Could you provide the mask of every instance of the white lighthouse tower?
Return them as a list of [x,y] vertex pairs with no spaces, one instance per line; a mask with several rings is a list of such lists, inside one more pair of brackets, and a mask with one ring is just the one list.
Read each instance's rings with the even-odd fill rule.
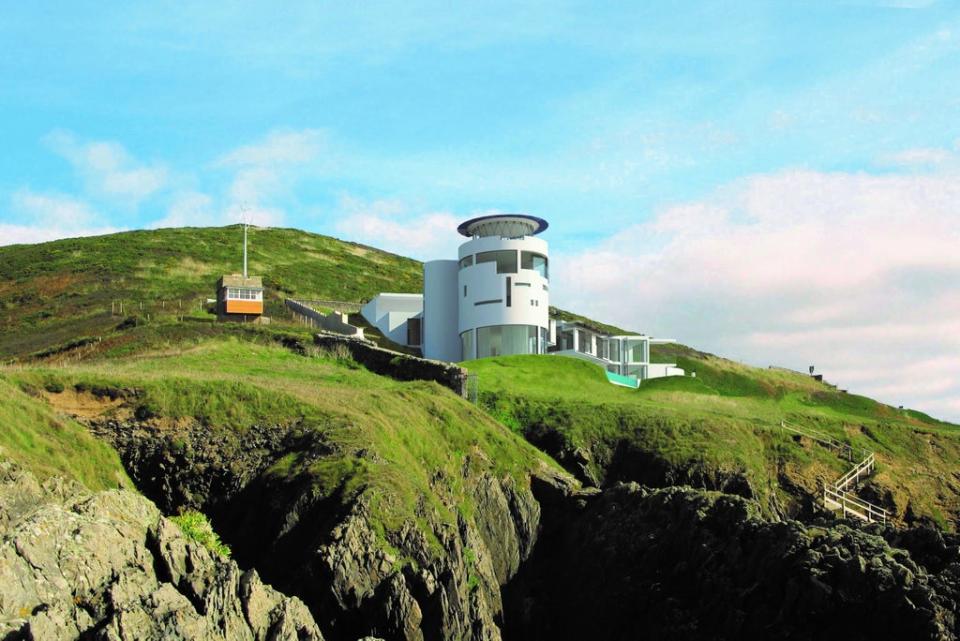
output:
[[546,353],[549,336],[549,283],[547,242],[535,236],[548,227],[546,220],[527,215],[507,214],[484,216],[466,221],[458,227],[458,232],[471,239],[459,246],[458,260],[430,261],[424,267],[423,356],[442,360],[457,361],[501,355]]

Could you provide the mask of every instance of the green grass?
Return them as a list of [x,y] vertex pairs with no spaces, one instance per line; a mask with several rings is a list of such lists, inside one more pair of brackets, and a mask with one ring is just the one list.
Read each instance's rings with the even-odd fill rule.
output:
[[889,491],[902,511],[908,503],[913,511],[948,523],[960,517],[960,488],[954,475],[960,456],[960,428],[922,416],[915,416],[860,396],[843,394],[804,375],[783,370],[753,368],[681,347],[673,356],[680,365],[698,376],[647,380],[637,390],[609,385],[600,367],[569,357],[517,356],[491,358],[465,363],[478,376],[482,403],[505,425],[535,442],[559,444],[568,451],[579,448],[594,454],[589,466],[600,479],[616,451],[624,446],[680,468],[707,473],[743,472],[765,506],[774,494],[782,503],[791,500],[781,491],[779,475],[785,471],[793,480],[815,492],[818,481],[831,480],[847,467],[831,450],[798,442],[778,428],[781,420],[825,432],[840,441],[877,452],[881,467],[874,480],[882,491]]
[[93,490],[111,489],[119,487],[132,488],[133,484],[127,476],[115,451],[89,434],[86,428],[73,420],[59,416],[39,396],[46,382],[53,390],[57,387],[53,382],[37,378],[38,386],[26,386],[29,395],[18,385],[12,383],[9,377],[0,374],[0,450],[3,455],[12,459],[31,472],[41,481],[55,475],[73,479]]
[[[101,337],[111,334],[126,318],[135,317],[137,323],[182,315],[201,321],[211,318],[198,303],[215,295],[215,282],[221,275],[241,270],[242,232],[239,226],[215,228],[185,228],[127,232],[96,237],[60,240],[48,243],[0,247],[0,358],[21,357],[73,342],[80,336]],[[267,315],[285,317],[282,299],[288,297],[360,301],[382,291],[420,291],[422,283],[421,263],[361,245],[292,229],[255,229],[250,231],[249,272],[264,277]],[[124,300],[124,316],[111,316],[111,301]]]
[[178,526],[184,535],[189,539],[203,546],[216,555],[227,558],[231,555],[230,547],[221,541],[220,537],[213,529],[208,518],[201,512],[191,510],[170,518]]
[[332,454],[315,459],[292,455],[276,461],[268,473],[279,479],[309,478],[322,496],[340,495],[344,502],[362,494],[368,495],[379,530],[393,533],[416,514],[426,514],[430,520],[455,525],[457,513],[473,513],[472,487],[483,472],[526,485],[531,474],[548,469],[560,471],[553,461],[471,404],[432,382],[399,382],[373,374],[349,360],[321,351],[309,350],[305,357],[276,344],[250,341],[248,336],[225,336],[169,348],[161,352],[60,367],[38,366],[10,371],[9,376],[24,385],[37,386],[53,381],[67,388],[105,394],[114,389],[125,395],[119,407],[108,411],[133,414],[146,405],[151,411],[140,413],[144,420],[197,420],[212,429],[245,430],[254,424],[278,424],[321,433],[325,442],[332,443]]

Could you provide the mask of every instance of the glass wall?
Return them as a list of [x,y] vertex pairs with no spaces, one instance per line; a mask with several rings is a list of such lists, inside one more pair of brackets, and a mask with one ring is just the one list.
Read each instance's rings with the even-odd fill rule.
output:
[[593,353],[592,348],[591,334],[578,328],[578,343],[577,350],[582,353],[591,354]]
[[548,261],[547,257],[537,253],[528,251],[521,251],[521,268],[526,269],[533,270],[539,273],[544,279],[548,279]]
[[615,362],[620,362],[620,341],[617,339],[610,339],[608,343],[609,351],[608,360]]
[[643,363],[648,361],[646,350],[646,340],[631,340],[627,339],[625,347],[629,362],[638,363]]
[[513,250],[499,250],[497,251],[483,252],[476,254],[476,263],[478,264],[489,262],[496,262],[497,274],[510,273],[517,273],[518,269],[517,256],[517,251]]
[[493,356],[517,354],[538,354],[538,330],[537,326],[519,325],[500,325],[477,328],[477,358],[481,358]]
[[460,334],[461,348],[461,360],[469,360],[474,358],[474,334],[473,330],[468,330]]

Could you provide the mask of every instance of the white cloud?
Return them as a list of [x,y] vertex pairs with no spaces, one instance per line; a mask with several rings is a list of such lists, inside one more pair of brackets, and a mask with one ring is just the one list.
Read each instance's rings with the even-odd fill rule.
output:
[[197,192],[186,192],[177,195],[168,209],[166,216],[150,223],[148,227],[152,229],[191,226],[204,226],[217,224],[217,217],[213,209],[213,199],[208,195]]
[[629,228],[586,252],[554,259],[558,303],[629,328],[674,337],[700,348],[761,365],[780,364],[802,369],[813,363],[835,383],[892,403],[939,411],[956,421],[960,416],[951,400],[960,397],[960,195],[960,175],[949,170],[934,174],[879,176],[864,174],[788,171],[754,176],[726,186],[704,201],[666,207],[651,222]]
[[227,190],[226,198],[228,202],[224,210],[225,222],[236,222],[244,220],[260,225],[277,225],[285,219],[285,213],[282,208],[264,203],[287,196],[303,171],[317,159],[323,143],[323,132],[314,128],[296,131],[284,130],[271,132],[259,142],[239,147],[223,155],[214,162],[214,167],[230,169],[236,172]]
[[79,142],[71,133],[63,131],[54,131],[47,135],[45,140],[49,147],[72,164],[85,180],[89,189],[97,195],[117,199],[134,206],[167,185],[168,175],[167,169],[161,165],[142,165],[132,158],[122,145],[110,141]]
[[462,240],[457,234],[456,229],[460,219],[448,212],[411,213],[405,203],[393,200],[377,200],[369,202],[347,196],[341,198],[339,216],[341,221],[336,225],[337,230],[351,240],[368,244],[389,251],[426,260],[449,258],[450,247],[459,245]]
[[887,166],[922,166],[931,166],[942,165],[956,159],[954,154],[945,149],[935,148],[916,148],[889,154],[882,155],[879,159],[879,164]]
[[100,216],[85,202],[62,194],[38,193],[25,188],[13,193],[11,200],[11,209],[15,214],[14,223],[0,223],[0,245],[43,242],[61,238],[98,235],[121,231],[115,227],[99,225]]
[[302,164],[311,161],[318,155],[323,139],[323,132],[314,128],[296,131],[283,130],[271,132],[260,142],[239,147],[220,157],[215,163],[221,166],[258,167]]

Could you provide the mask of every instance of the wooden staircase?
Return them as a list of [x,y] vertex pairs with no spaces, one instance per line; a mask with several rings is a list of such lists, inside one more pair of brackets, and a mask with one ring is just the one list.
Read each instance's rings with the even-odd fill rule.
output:
[[851,446],[836,440],[823,433],[808,429],[787,425],[785,421],[781,421],[781,428],[801,435],[816,441],[836,451],[844,458],[852,462],[860,459],[850,470],[834,482],[825,486],[823,500],[826,508],[834,511],[841,510],[844,517],[853,516],[868,523],[879,522],[885,524],[889,518],[889,511],[857,497],[852,493],[859,485],[861,479],[870,476],[876,468],[876,459],[874,453],[861,449],[856,450]]

